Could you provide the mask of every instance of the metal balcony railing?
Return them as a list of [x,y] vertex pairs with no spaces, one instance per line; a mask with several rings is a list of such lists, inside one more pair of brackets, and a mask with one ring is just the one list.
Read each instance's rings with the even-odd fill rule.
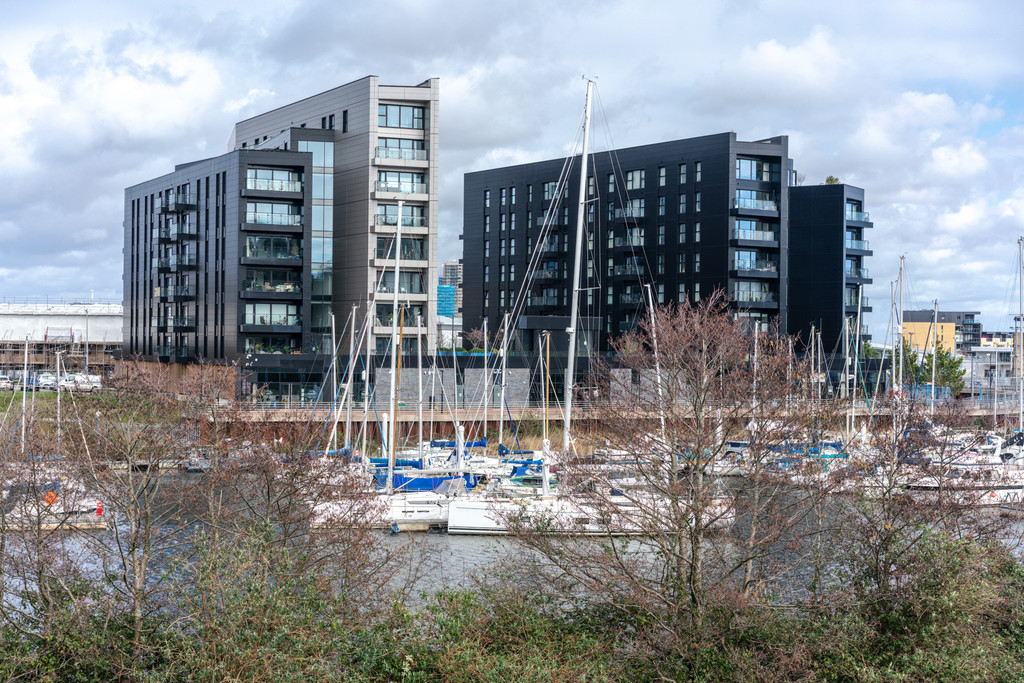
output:
[[377,158],[384,159],[411,160],[420,161],[424,161],[428,159],[426,150],[403,149],[377,146],[375,153]]

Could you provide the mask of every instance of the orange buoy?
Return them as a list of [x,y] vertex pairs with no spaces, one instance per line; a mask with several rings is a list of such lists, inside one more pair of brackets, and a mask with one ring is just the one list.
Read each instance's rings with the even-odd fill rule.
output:
[[58,497],[56,491],[48,491],[44,497],[44,503],[47,505],[52,505],[57,502]]

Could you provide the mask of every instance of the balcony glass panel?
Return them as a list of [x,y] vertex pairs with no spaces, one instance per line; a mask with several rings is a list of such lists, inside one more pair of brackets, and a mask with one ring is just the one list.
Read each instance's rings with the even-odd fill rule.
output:
[[250,258],[277,259],[301,260],[301,239],[280,236],[278,237],[246,237],[244,249],[244,256]]

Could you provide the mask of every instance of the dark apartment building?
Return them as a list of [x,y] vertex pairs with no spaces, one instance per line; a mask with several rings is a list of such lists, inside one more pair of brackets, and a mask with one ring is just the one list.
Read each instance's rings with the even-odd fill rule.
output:
[[[829,333],[841,328],[843,316],[856,313],[857,289],[869,281],[863,259],[870,255],[863,231],[872,225],[863,211],[863,191],[846,185],[797,188],[786,135],[757,141],[739,141],[734,132],[595,153],[588,174],[588,200],[580,311],[586,348],[608,350],[608,339],[632,328],[645,310],[647,284],[657,302],[697,301],[718,289],[726,293],[735,316],[766,329],[776,322],[782,332],[805,335],[811,321],[827,321]],[[518,314],[517,336],[525,352],[535,351],[542,330],[561,332],[567,321],[572,276],[579,179],[578,161],[563,179],[563,158],[466,174],[464,181],[464,325],[467,331],[481,327],[486,316],[490,330],[497,329],[506,310]],[[793,252],[797,241],[814,239]]]
[[[849,321],[848,335],[851,342],[856,340],[858,307],[862,314],[872,311],[870,300],[864,293],[864,287],[872,283],[865,261],[872,253],[866,231],[873,226],[865,209],[863,189],[845,184],[827,184],[789,188],[790,208],[789,252],[790,256],[788,313],[790,334],[798,335],[803,343],[809,343],[812,327],[819,335],[824,354],[835,354],[843,358],[844,321]],[[862,342],[871,338],[863,325],[859,335]]]
[[[414,86],[384,86],[370,76],[235,124],[226,155],[179,165],[173,172],[128,188],[125,193],[124,250],[124,355],[153,361],[192,362],[200,359],[237,364],[246,370],[247,386],[258,386],[275,399],[304,399],[318,394],[330,355],[332,314],[339,333],[353,313],[358,325],[367,313],[371,318],[366,348],[371,352],[385,352],[390,337],[394,287],[399,287],[400,303],[415,314],[407,317],[405,350],[413,352],[420,333],[433,347],[436,288],[438,85],[436,78]],[[402,231],[400,278],[395,284],[396,232],[400,220]]]
[[[729,294],[735,315],[765,326],[777,319],[785,331],[788,272],[789,179],[793,176],[786,136],[751,142],[738,141],[734,132],[595,153],[588,177],[588,209],[581,310],[592,341],[606,350],[608,337],[631,329],[646,307],[645,285],[651,284],[653,298],[663,303],[687,299],[694,302],[720,288]],[[557,319],[567,316],[574,255],[579,164],[560,182],[564,160],[558,159],[466,174],[464,188],[464,313],[466,330],[480,327],[486,315],[490,329],[497,329],[503,316],[521,296],[520,338],[526,350],[535,348],[540,330],[559,330]]]

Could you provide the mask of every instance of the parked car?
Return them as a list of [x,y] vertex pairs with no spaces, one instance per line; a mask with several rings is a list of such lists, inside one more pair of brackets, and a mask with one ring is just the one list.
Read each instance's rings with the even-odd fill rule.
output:
[[38,375],[35,379],[35,383],[38,388],[55,388],[57,383],[57,379],[55,375],[47,373]]
[[13,390],[14,388],[12,380],[6,375],[0,375],[0,390]]

